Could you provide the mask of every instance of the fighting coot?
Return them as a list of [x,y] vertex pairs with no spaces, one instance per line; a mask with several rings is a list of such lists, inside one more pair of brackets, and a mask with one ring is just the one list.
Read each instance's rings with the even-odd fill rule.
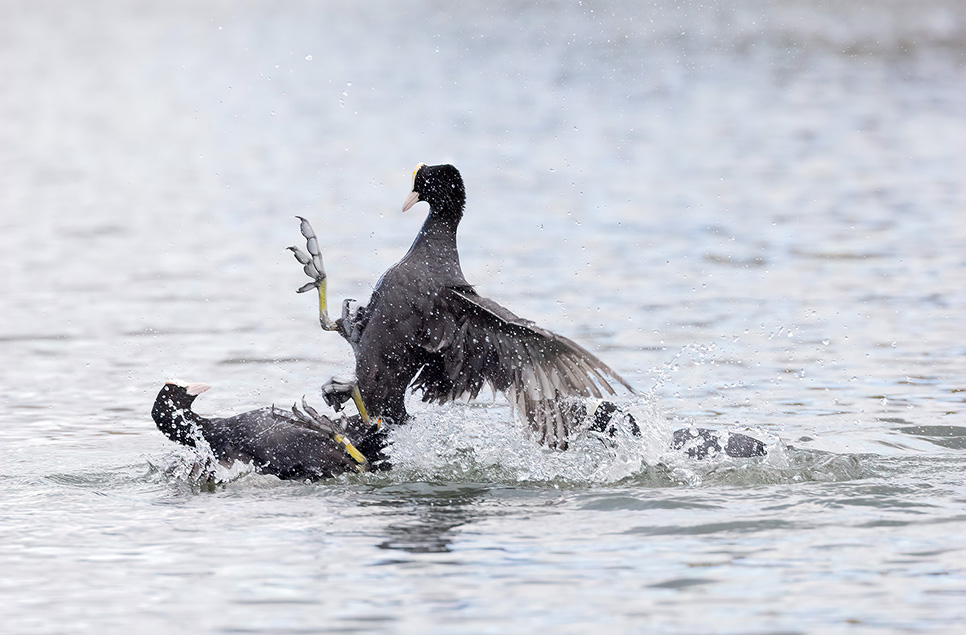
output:
[[403,212],[421,201],[429,203],[429,214],[408,253],[380,277],[367,305],[352,312],[347,303],[341,320],[333,321],[327,316],[325,288],[326,277],[316,236],[307,220],[299,217],[309,253],[290,247],[312,280],[298,291],[319,288],[322,328],[338,331],[352,344],[356,359],[356,376],[364,403],[372,415],[403,423],[407,416],[404,399],[408,387],[422,391],[424,401],[439,402],[475,398],[485,384],[506,394],[520,416],[533,428],[541,442],[561,450],[579,423],[572,414],[574,399],[615,395],[615,385],[634,392],[630,385],[601,360],[571,340],[546,330],[478,294],[462,273],[457,245],[457,230],[465,208],[465,188],[459,171],[453,165],[418,165],[413,174],[412,191],[405,200]]
[[160,431],[173,441],[191,447],[207,446],[218,460],[228,465],[236,461],[252,464],[256,471],[286,479],[321,479],[347,472],[359,472],[388,467],[383,454],[386,433],[357,416],[333,420],[317,412],[303,401],[302,409],[293,406],[291,412],[271,406],[224,418],[209,418],[200,416],[191,409],[197,396],[208,390],[209,386],[199,383],[167,382],[158,393],[152,411],[152,416]]

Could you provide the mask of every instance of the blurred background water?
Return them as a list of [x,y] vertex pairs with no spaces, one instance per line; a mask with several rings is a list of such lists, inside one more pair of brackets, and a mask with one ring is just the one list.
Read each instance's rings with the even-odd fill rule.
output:
[[[962,483],[966,442],[966,9],[961,2],[508,2],[472,3],[204,2],[2,2],[0,6],[0,303],[0,630],[11,632],[454,632],[589,632],[955,632],[966,619],[966,486]],[[211,414],[292,402],[352,363],[344,341],[318,331],[312,299],[294,294],[303,276],[284,247],[300,242],[295,214],[309,216],[321,236],[333,298],[366,298],[378,276],[407,250],[425,211],[398,214],[416,162],[457,164],[468,186],[468,207],[459,239],[465,273],[481,293],[589,347],[638,387],[643,396],[627,404],[647,426],[644,437],[614,450],[589,440],[563,455],[535,447],[499,401],[439,408],[411,404],[417,419],[393,437],[397,472],[308,485],[237,473],[211,489],[186,476],[194,457],[159,435],[148,414],[162,381],[175,377],[214,384],[196,408]],[[764,460],[691,462],[666,450],[671,428],[688,424],[749,431],[770,443]]]

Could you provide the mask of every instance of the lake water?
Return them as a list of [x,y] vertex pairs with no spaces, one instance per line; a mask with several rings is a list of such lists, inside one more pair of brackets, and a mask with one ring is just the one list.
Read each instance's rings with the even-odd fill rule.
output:
[[[962,632],[966,608],[966,10],[961,2],[518,3],[3,2],[0,23],[0,292],[0,632],[16,633],[563,632]],[[590,348],[637,387],[641,396],[623,402],[644,423],[645,435],[613,449],[586,438],[565,454],[542,450],[529,440],[501,400],[439,408],[412,401],[415,422],[393,433],[394,472],[306,485],[234,470],[212,486],[190,478],[194,454],[167,441],[150,421],[150,403],[166,378],[212,383],[195,408],[220,415],[301,398],[319,404],[318,384],[352,365],[346,342],[318,329],[313,298],[294,294],[304,277],[285,247],[300,241],[295,213],[309,217],[321,235],[333,300],[367,297],[379,274],[404,253],[423,220],[424,206],[399,214],[416,163],[453,162],[465,175],[469,204],[459,239],[464,271],[480,292]],[[666,450],[673,428],[691,424],[752,433],[769,444],[762,459],[692,461]]]

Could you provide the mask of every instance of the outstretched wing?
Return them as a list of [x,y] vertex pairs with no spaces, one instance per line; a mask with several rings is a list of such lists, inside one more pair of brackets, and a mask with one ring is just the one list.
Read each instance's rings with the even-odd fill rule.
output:
[[497,303],[478,295],[470,287],[449,288],[441,292],[427,320],[422,345],[425,352],[424,364],[412,387],[422,389],[424,401],[446,402],[451,400],[475,398],[486,383],[506,394],[519,416],[530,424],[543,443],[561,449],[566,447],[568,437],[575,427],[574,397],[600,397],[615,393],[615,386],[620,385],[633,393],[631,386],[601,360],[569,339],[555,334],[517,316]]

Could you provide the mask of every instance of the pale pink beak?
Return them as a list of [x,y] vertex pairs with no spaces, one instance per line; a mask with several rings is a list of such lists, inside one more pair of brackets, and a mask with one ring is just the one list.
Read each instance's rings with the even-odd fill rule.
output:
[[186,391],[188,395],[196,396],[209,390],[211,386],[201,383],[191,383],[186,387]]
[[413,190],[406,198],[403,205],[402,210],[404,212],[408,211],[412,207],[419,201],[419,194]]

